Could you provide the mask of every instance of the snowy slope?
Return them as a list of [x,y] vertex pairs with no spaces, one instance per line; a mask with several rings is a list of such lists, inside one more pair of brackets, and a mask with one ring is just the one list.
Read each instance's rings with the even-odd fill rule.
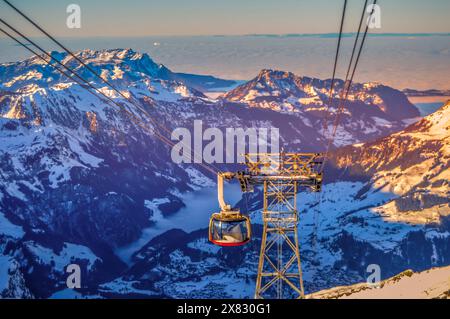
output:
[[[335,167],[346,170],[342,178],[358,178],[370,177],[371,185],[382,188],[386,192],[390,193],[401,198],[388,206],[388,210],[407,221],[409,216],[413,222],[414,214],[407,215],[407,212],[421,211],[419,216],[433,219],[433,214],[437,213],[436,206],[449,203],[450,157],[450,103],[448,102],[437,111],[402,131],[376,141],[342,148],[332,154],[332,162]],[[427,210],[433,207],[432,211]]]
[[393,277],[382,281],[376,285],[364,283],[343,287],[337,287],[308,295],[307,298],[312,299],[432,299],[436,298],[441,299],[448,299],[450,296],[450,267],[433,268],[419,273],[407,270]]

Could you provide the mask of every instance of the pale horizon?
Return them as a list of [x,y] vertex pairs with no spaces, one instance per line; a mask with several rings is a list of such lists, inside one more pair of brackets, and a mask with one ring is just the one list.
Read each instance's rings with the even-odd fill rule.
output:
[[[75,3],[81,7],[81,29],[69,29],[66,25],[67,16],[66,7],[74,1],[61,0],[56,2],[51,0],[32,1],[28,0],[13,0],[12,3],[27,14],[55,36],[70,37],[110,37],[177,36],[273,34],[324,34],[338,32],[338,28],[343,1],[317,0],[313,2],[305,0],[286,0],[282,1],[268,0],[249,0],[245,1],[233,0],[224,1],[212,0],[192,0],[188,2],[179,0],[153,1],[133,0],[128,2],[99,0],[95,1],[79,0]],[[374,33],[450,33],[450,28],[447,15],[450,10],[450,1],[442,0],[432,0],[425,2],[417,0],[399,0],[395,1],[378,1],[381,11],[381,29],[370,30]],[[40,35],[31,26],[5,3],[0,1],[1,17],[32,36]],[[363,1],[349,0],[344,32],[355,32],[362,7]]]

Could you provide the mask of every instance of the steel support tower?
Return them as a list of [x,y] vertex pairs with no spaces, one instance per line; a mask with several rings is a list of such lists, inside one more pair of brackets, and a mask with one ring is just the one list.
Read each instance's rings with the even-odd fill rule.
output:
[[308,188],[316,192],[321,191],[322,175],[319,171],[319,167],[322,162],[320,153],[260,153],[256,154],[245,154],[246,172],[237,172],[237,177],[244,192],[252,191],[254,185],[263,185],[263,208],[262,213],[263,229],[256,284],[255,299],[268,298],[304,298],[304,291],[300,254],[299,250],[298,225],[299,217],[297,209],[297,194],[300,188]]

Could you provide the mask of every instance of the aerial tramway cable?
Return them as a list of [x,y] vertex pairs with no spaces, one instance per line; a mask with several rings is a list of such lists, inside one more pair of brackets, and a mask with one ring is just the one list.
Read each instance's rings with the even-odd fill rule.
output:
[[[16,7],[6,0],[3,1],[5,2],[28,21],[32,24],[64,50],[103,82],[143,113],[156,128],[160,128],[171,134],[171,132],[165,127],[156,122],[147,111],[137,104],[115,87],[108,81],[103,78],[82,60],[62,44]],[[29,42],[60,65],[79,78],[90,87],[95,90],[116,105],[123,108],[123,107],[94,87],[86,80],[82,78],[72,69],[63,64],[58,60],[50,55],[35,43],[14,28],[3,20],[0,21]],[[206,169],[214,175],[221,171],[214,166],[214,165],[201,162],[199,165]],[[174,146],[175,144],[154,129],[152,131],[158,139],[170,146]],[[187,150],[193,153],[193,157],[199,156],[191,147],[182,142]],[[138,119],[133,113],[129,112],[134,117],[133,121],[137,124],[136,121],[140,123],[140,126],[145,125],[142,120]],[[29,49],[26,45],[22,45],[27,49]]]
[[325,118],[323,122],[324,133],[326,130],[327,132],[328,112],[333,100],[333,92],[335,83],[335,79],[337,67],[339,56],[341,44],[344,23],[347,4],[347,0],[344,0],[344,2],[341,19],[340,22],[339,33],[336,51],[334,60],[332,76],[330,86],[328,104],[326,109]]
[[[361,15],[357,33],[356,36],[353,47],[350,60],[346,74],[345,80],[344,83],[346,83],[350,74],[350,71],[353,60],[356,50],[357,43],[361,32],[362,23],[365,15],[365,11],[364,9]],[[348,166],[348,163],[347,163],[342,173],[341,173],[339,178],[341,178],[346,171]],[[368,3],[368,0],[365,0],[365,2],[363,6],[363,8],[366,8]],[[377,2],[373,3],[376,4],[376,3]]]
[[[7,0],[2,0],[7,4],[24,18],[47,37],[55,43],[67,53],[71,56],[76,60],[100,80],[110,87],[113,90],[117,93],[123,98],[127,100],[141,111],[147,113],[141,106],[135,104],[130,98],[126,96],[119,90],[114,86],[107,80],[105,79],[93,69],[88,65],[80,58],[54,37],[45,30],[29,17],[19,9]],[[150,120],[155,126],[160,127],[170,134],[171,132],[164,127],[155,122],[148,114]]]
[[[356,70],[359,62],[362,51],[368,31],[369,25],[367,23],[358,51],[357,56],[352,68],[353,60],[361,31],[362,21],[363,23],[368,0],[365,0],[357,32],[353,46],[351,57],[348,66],[343,88],[340,94],[340,97],[332,130],[326,147],[326,151],[324,155],[322,164],[320,169],[320,173],[323,173],[325,165],[326,164],[331,146],[334,142],[340,120],[341,114],[344,109],[345,103],[348,97]],[[313,242],[313,247],[315,248],[318,226],[318,215],[322,201],[322,192],[320,192],[318,202],[316,206],[314,217]],[[374,0],[372,4],[372,9],[369,16],[369,21],[374,12],[377,0]],[[352,69],[350,79],[348,77],[350,73]],[[330,96],[330,101],[332,101],[332,96]],[[332,92],[330,88],[330,95]]]
[[[127,115],[131,121],[146,131],[152,134],[162,142],[170,146],[176,145],[154,129],[151,129],[134,114],[102,92],[102,91],[94,86],[71,69],[52,56],[38,45],[19,31],[0,18],[0,21],[8,27],[41,51],[44,54],[42,55],[32,49],[26,44],[22,42],[0,27],[0,31],[29,51],[41,59],[66,77],[72,80],[88,91],[90,93],[97,98],[107,99],[103,101],[107,103],[112,103]],[[207,166],[203,163],[198,163],[204,168],[213,174],[217,173],[216,171]],[[69,71],[73,76],[67,73],[55,64],[60,65]],[[92,91],[88,89],[90,88],[102,96],[101,98]],[[43,55],[49,56],[49,60],[46,60]],[[56,62],[53,65],[50,61]]]
[[[322,128],[324,133],[328,132],[328,127],[329,111],[331,106],[333,102],[333,93],[334,89],[337,66],[339,58],[341,44],[345,19],[347,4],[347,0],[344,0],[340,22],[338,39],[334,61],[333,66],[332,77],[330,85],[328,103],[325,111],[326,111],[325,117],[323,120]],[[316,236],[319,219],[318,213],[318,208],[316,207],[314,210],[313,218],[312,245],[313,251],[315,251],[316,243]],[[316,204],[311,206],[319,206],[321,201],[321,191],[316,196],[315,200]],[[320,170],[321,174],[323,171],[321,165]]]
[[[358,42],[359,37],[361,32],[361,28],[364,17],[367,4],[367,0],[365,2],[362,12],[357,33],[355,39],[353,46],[352,53],[347,70],[343,88],[340,94],[340,97],[331,135],[328,140],[328,142],[321,170],[323,172],[326,160],[327,160],[330,148],[334,141],[339,124],[340,120],[340,115],[343,110],[350,91],[353,80],[360,58],[365,41],[368,31],[368,25],[366,26],[364,34],[358,50],[358,53],[354,64],[352,69],[352,65],[354,56],[354,55]],[[374,0],[372,10],[369,16],[372,16],[377,0]],[[352,70],[350,78],[348,78],[351,69]]]
[[[322,165],[321,172],[323,172],[326,162],[328,158],[329,151],[334,141],[336,135],[340,120],[340,116],[343,110],[351,88],[356,70],[360,59],[369,28],[369,24],[367,24],[359,47],[357,56],[354,64],[352,70],[351,74],[350,79],[346,78],[345,81],[343,90],[341,92],[340,99],[334,123],[331,138],[329,139],[326,151]],[[360,20],[360,24],[356,38],[355,37],[354,48],[355,49],[359,35],[362,23],[366,8],[364,7],[362,12],[362,16]],[[377,1],[378,0],[374,0],[372,4],[372,9],[369,16],[369,21],[374,12]],[[351,60],[347,72],[347,76],[351,67]]]
[[[108,103],[108,101],[119,107],[120,111],[124,111],[131,121],[140,127],[144,130],[155,135],[159,139],[163,142],[167,144],[172,145],[173,142],[167,139],[154,130],[150,129],[146,125],[142,125],[142,121],[139,120],[136,115],[124,108],[124,106],[119,104],[113,100],[91,84],[84,79],[80,77],[75,73],[74,75],[80,79],[77,79],[64,71],[59,67],[55,64],[50,63],[51,60],[59,64],[60,64],[60,61],[56,59],[46,52],[44,50],[44,54],[48,56],[50,60],[46,60],[42,55],[30,48],[25,44],[6,31],[0,27],[0,31],[22,46],[35,55],[69,79],[73,80],[75,82],[85,89],[91,94],[97,98],[103,99],[102,97],[106,99],[105,102]],[[99,94],[103,97],[98,96],[87,87],[89,87],[94,90]],[[210,170],[211,173],[217,173],[213,170]],[[0,17],[0,22],[4,23],[4,22]],[[204,167],[205,169],[209,169],[209,167]],[[72,71],[68,67],[69,72]],[[29,38],[25,37],[26,41]]]

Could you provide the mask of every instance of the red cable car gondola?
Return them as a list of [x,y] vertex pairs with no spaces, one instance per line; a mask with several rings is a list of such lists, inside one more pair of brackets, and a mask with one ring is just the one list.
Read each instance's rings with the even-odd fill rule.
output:
[[250,218],[241,214],[238,210],[232,210],[230,205],[225,203],[223,193],[223,178],[230,179],[235,175],[231,173],[218,173],[218,199],[221,210],[221,212],[212,214],[209,224],[209,239],[213,244],[221,246],[238,246],[246,244],[251,239],[251,227]]
[[228,211],[214,214],[211,216],[209,228],[209,240],[213,243],[220,246],[238,246],[246,244],[251,239],[251,227],[250,220],[248,217],[241,214],[237,211]]

